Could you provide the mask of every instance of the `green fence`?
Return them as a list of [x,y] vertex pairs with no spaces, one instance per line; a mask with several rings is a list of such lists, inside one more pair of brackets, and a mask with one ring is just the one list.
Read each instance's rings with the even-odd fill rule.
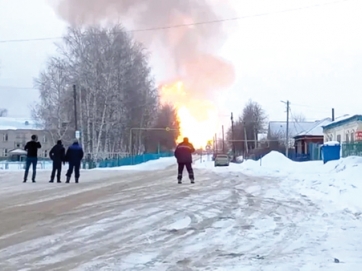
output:
[[98,167],[101,168],[119,167],[122,166],[135,165],[139,164],[153,160],[156,160],[163,157],[171,157],[174,155],[173,152],[167,152],[163,153],[156,153],[152,154],[152,153],[133,156],[120,158],[111,159],[107,159],[103,160],[98,163]]
[[356,142],[354,143],[343,143],[342,146],[342,157],[355,156],[362,156],[362,142]]

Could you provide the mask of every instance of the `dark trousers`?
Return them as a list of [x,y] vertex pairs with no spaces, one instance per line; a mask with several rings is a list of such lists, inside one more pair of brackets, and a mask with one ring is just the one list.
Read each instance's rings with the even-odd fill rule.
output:
[[69,167],[66,175],[69,179],[70,178],[73,172],[73,169],[75,174],[75,179],[78,180],[80,176],[80,164],[82,163],[78,162],[76,163],[72,162],[69,162]]
[[177,179],[180,181],[182,178],[184,167],[186,167],[190,180],[194,180],[194,175],[192,167],[192,163],[178,163],[178,175]]
[[36,172],[37,162],[38,161],[37,157],[27,157],[26,160],[25,168],[24,181],[28,180],[27,179],[30,167],[32,164],[32,181],[35,181],[36,176]]
[[53,161],[52,168],[51,177],[50,181],[54,181],[55,175],[56,172],[57,174],[57,181],[60,182],[61,176],[62,166],[62,162],[60,161]]

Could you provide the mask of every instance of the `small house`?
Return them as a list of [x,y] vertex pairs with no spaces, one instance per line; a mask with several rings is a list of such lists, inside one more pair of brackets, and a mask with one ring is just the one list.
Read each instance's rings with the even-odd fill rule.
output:
[[308,130],[303,131],[298,134],[294,136],[295,148],[297,154],[304,155],[308,155],[310,160],[320,160],[320,147],[324,142],[324,138],[323,127],[328,124],[332,122],[331,118],[327,118],[320,121],[315,122],[313,127]]
[[325,142],[336,141],[341,144],[341,156],[345,157],[353,155],[356,156],[362,156],[362,115],[345,115],[345,116],[338,118],[334,121],[323,127],[324,139]]
[[[267,136],[269,141],[278,140],[282,142],[286,142],[286,121],[270,121],[268,127],[268,131]],[[294,137],[302,132],[310,130],[316,126],[316,122],[315,121],[307,122],[300,122],[290,121],[288,127],[289,132],[288,133],[289,142],[289,146],[294,146],[294,142],[293,139]]]
[[324,142],[332,141],[337,141],[341,143],[345,142],[346,143],[352,143],[355,141],[362,141],[362,115],[345,115],[345,116],[338,118],[334,121],[328,124],[323,126]]

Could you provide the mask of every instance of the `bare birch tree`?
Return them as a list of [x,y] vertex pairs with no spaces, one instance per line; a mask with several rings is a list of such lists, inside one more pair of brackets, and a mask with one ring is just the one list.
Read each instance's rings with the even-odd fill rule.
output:
[[[267,117],[261,105],[254,101],[249,100],[243,109],[242,113],[239,117],[234,123],[234,146],[237,153],[248,153],[249,150],[254,149],[258,147],[258,135],[263,129],[266,123]],[[227,131],[227,138],[228,142],[230,142],[232,138],[232,133],[231,128]],[[230,148],[233,145],[229,143]]]
[[51,58],[48,63],[46,70],[40,74],[39,78],[35,79],[35,85],[38,89],[40,93],[40,102],[32,110],[33,117],[41,126],[46,128],[51,136],[54,144],[55,141],[59,139],[65,140],[66,142],[71,140],[72,134],[72,128],[71,123],[75,120],[70,113],[73,109],[71,105],[72,98],[71,85],[69,85],[69,76],[66,63],[63,59],[57,58]]
[[[87,153],[91,153],[95,158],[102,158],[110,153],[129,151],[128,147],[129,133],[130,129],[136,127],[149,127],[153,122],[156,116],[158,105],[158,97],[147,59],[147,55],[142,46],[132,40],[131,36],[118,24],[111,28],[104,28],[97,26],[82,28],[69,28],[67,35],[63,38],[63,42],[57,45],[60,58],[65,64],[57,69],[66,68],[67,72],[62,83],[64,90],[69,90],[74,83],[77,87],[76,100],[77,108],[77,117],[81,134],[82,145]],[[34,111],[34,115],[47,127],[52,127],[48,120],[49,116],[46,116],[46,111],[54,102],[47,97],[49,93],[44,90],[41,94],[41,102]],[[64,98],[67,102],[61,105],[59,110],[66,115],[70,115],[68,119],[69,125],[74,127],[74,103],[73,96],[68,94],[73,92],[67,91]],[[140,151],[142,143],[142,133],[138,133],[132,148]],[[40,80],[43,74],[48,74],[49,70],[41,74]]]
[[297,122],[295,123],[304,122],[306,121],[306,118],[304,114],[302,113],[295,113],[297,114],[293,114],[292,117],[292,121]]

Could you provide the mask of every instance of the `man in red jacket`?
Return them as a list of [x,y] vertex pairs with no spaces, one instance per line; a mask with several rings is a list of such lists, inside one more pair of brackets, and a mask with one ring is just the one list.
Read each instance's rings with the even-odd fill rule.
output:
[[177,160],[178,166],[178,174],[177,179],[179,184],[183,183],[182,182],[182,178],[184,167],[187,169],[191,183],[194,183],[194,173],[192,167],[192,155],[195,151],[194,147],[193,146],[189,141],[187,137],[185,137],[181,143],[176,147],[174,154]]

